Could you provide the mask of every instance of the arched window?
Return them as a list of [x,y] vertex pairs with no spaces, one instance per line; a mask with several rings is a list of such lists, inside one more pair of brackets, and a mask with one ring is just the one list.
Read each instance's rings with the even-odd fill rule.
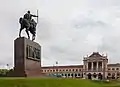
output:
[[80,73],[77,75],[80,76]]
[[117,73],[117,76],[120,76],[120,73]]
[[70,76],[70,74],[67,75]]
[[116,70],[119,70],[119,68],[116,68]]
[[111,76],[111,73],[108,73],[108,76]]
[[78,74],[75,74],[75,78],[77,75]]
[[64,75],[67,76],[67,74]]
[[112,70],[115,70],[115,68],[112,68]]
[[64,76],[64,74],[61,75]]

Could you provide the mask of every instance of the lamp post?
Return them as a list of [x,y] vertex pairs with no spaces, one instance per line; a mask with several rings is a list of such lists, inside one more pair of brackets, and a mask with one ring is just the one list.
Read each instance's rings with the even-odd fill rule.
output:
[[56,61],[56,74],[58,77],[58,66],[57,68],[58,61]]
[[8,71],[9,69],[9,64],[6,64]]

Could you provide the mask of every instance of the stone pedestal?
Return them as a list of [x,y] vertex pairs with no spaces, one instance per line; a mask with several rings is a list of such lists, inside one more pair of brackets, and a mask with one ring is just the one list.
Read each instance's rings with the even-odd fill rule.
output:
[[21,77],[30,77],[34,76],[34,77],[36,76],[37,77],[41,75],[41,46],[37,43],[30,40],[24,37],[20,37],[22,38],[17,38],[14,42],[14,76]]

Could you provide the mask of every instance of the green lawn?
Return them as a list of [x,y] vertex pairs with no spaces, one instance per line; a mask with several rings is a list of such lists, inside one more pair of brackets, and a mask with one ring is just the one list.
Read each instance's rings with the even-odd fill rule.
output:
[[114,82],[116,81],[107,83],[106,82],[94,81],[79,79],[68,79],[64,78],[66,79],[62,78],[1,78],[0,81],[0,87],[120,87],[119,82]]

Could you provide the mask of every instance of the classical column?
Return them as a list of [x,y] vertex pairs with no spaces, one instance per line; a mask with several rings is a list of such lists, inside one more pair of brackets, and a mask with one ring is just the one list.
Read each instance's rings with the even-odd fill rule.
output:
[[86,71],[88,71],[88,61],[86,64]]
[[103,62],[102,68],[103,66],[103,79],[107,78],[106,77],[106,65],[105,67],[106,61],[104,59],[103,61],[102,64]]
[[93,62],[91,62],[91,69],[93,72]]
[[102,60],[102,72],[104,67],[104,62]]
[[96,62],[96,69],[98,72],[98,63],[100,62]]

